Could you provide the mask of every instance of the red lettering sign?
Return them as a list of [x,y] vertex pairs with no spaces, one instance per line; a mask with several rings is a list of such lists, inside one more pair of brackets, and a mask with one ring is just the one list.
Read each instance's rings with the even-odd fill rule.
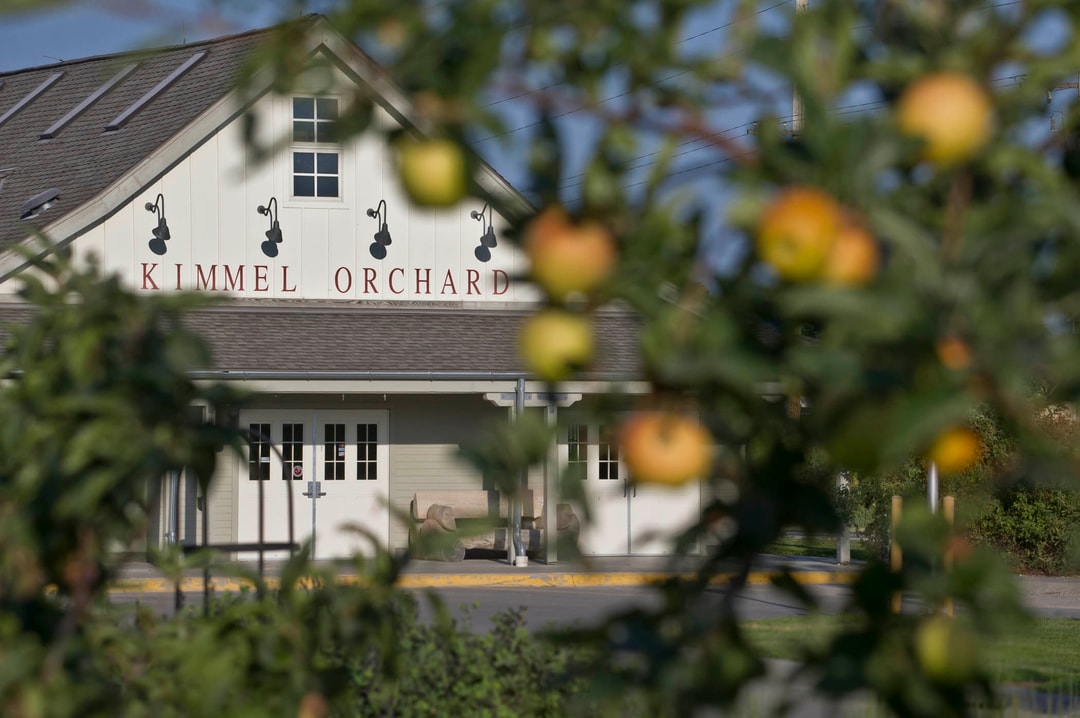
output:
[[[509,287],[509,278],[505,270],[493,269],[493,290],[492,294],[496,296],[501,295],[506,293]],[[503,282],[502,287],[500,290],[499,280],[501,276]]]
[[456,287],[450,270],[447,270],[440,294],[446,295],[448,286],[451,294],[456,295],[457,293]]
[[254,265],[255,277],[255,283],[254,292],[264,292],[268,291],[268,278],[267,274],[268,270],[268,265]]
[[374,268],[366,267],[364,269],[364,288],[363,293],[366,294],[372,293],[377,295],[378,291],[375,286],[376,272]]
[[286,265],[282,265],[282,285],[281,292],[295,292],[297,289],[295,283],[292,288],[288,288],[288,280],[287,276],[289,267]]
[[216,271],[217,265],[211,265],[208,273],[204,274],[202,264],[196,264],[196,290],[207,289],[212,291],[216,291]]
[[[341,294],[347,294],[351,289],[353,280],[351,271],[346,267],[339,267],[335,273],[334,280],[336,290]],[[341,277],[343,272],[346,280],[344,288],[342,286]]]
[[223,291],[244,291],[244,267],[246,266],[241,264],[237,266],[235,278],[231,273],[229,265],[224,265],[224,282]]
[[145,290],[150,289],[159,290],[159,287],[153,278],[152,274],[159,266],[156,262],[151,265],[143,261],[142,266],[143,279],[142,280],[142,289]]
[[467,295],[480,294],[480,291],[478,287],[479,275],[479,271],[474,269],[467,269]]
[[[415,268],[416,284],[415,294],[431,294],[430,287],[430,268]],[[421,280],[421,272],[424,272],[424,278]],[[425,288],[422,292],[421,288],[421,284],[423,284]]]
[[388,285],[391,293],[398,295],[403,293],[404,290],[395,289],[394,279],[395,273],[399,273],[403,276],[406,271],[402,268],[393,268],[388,275]]
[[181,272],[182,264],[175,264],[176,272],[176,290],[181,290]]

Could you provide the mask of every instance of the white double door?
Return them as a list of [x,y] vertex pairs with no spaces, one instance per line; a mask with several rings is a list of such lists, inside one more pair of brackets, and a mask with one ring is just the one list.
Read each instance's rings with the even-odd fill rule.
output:
[[578,544],[585,555],[661,555],[673,553],[675,549],[675,538],[699,519],[701,508],[700,486],[698,482],[675,488],[635,484],[619,458],[616,446],[596,424],[576,424],[569,427],[560,448],[562,461],[583,482],[592,513],[592,521],[583,524]]
[[[295,542],[313,541],[315,559],[345,558],[356,553],[373,554],[373,539],[385,546],[389,539],[389,467],[388,412],[381,410],[257,410],[241,413],[241,428],[248,432],[247,451],[239,471],[238,513],[238,540],[242,543],[255,543],[259,536],[259,490],[262,486],[264,543],[287,543],[289,508],[291,503]],[[286,557],[287,551],[266,552],[269,558]],[[240,559],[253,559],[256,553],[242,553]]]

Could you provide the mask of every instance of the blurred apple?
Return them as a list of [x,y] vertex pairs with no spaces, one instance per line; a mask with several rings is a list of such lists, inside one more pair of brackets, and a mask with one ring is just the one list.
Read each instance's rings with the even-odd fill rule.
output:
[[553,206],[543,210],[530,221],[524,232],[523,244],[530,263],[531,278],[553,299],[561,302],[576,293],[587,293],[595,289],[610,275],[617,261],[616,245],[611,232],[599,222],[589,221],[575,224],[561,208]]
[[985,144],[992,131],[992,105],[988,93],[970,77],[957,72],[939,72],[919,78],[902,93],[897,106],[897,121],[901,132],[924,140],[923,156],[932,162],[948,165],[967,160]]
[[313,692],[309,692],[304,695],[298,708],[297,718],[325,718],[329,712],[329,706],[327,700],[321,693]]
[[940,474],[954,474],[961,473],[975,464],[980,456],[980,445],[978,437],[972,430],[966,427],[955,427],[947,430],[938,436],[932,444],[926,455],[926,460],[936,464]]
[[454,205],[467,195],[467,162],[464,152],[458,144],[448,139],[419,139],[410,137],[399,140],[396,144],[400,175],[406,193],[413,202],[422,206],[443,207]]
[[837,235],[824,264],[822,279],[827,283],[836,286],[860,286],[869,283],[877,274],[881,262],[877,243],[862,226],[848,221]]
[[560,381],[569,377],[577,370],[588,365],[593,355],[593,333],[590,321],[586,316],[558,309],[546,309],[533,315],[526,320],[519,336],[519,351],[529,370],[545,381]]
[[819,190],[807,187],[792,187],[778,194],[767,206],[758,224],[756,236],[757,251],[762,261],[773,267],[780,276],[790,281],[801,282],[820,278],[835,240],[841,228],[843,217],[841,208],[830,196]]
[[914,639],[915,652],[920,666],[926,675],[936,682],[946,684],[960,684],[972,679],[976,675],[977,663],[977,647],[975,637],[970,628],[966,625],[949,616],[938,614],[924,619],[918,626]]
[[678,486],[693,480],[700,480],[706,477],[712,465],[714,449],[711,435],[697,420],[677,413],[662,411],[641,411],[632,415],[621,424],[618,434],[620,456],[627,466],[632,482]]

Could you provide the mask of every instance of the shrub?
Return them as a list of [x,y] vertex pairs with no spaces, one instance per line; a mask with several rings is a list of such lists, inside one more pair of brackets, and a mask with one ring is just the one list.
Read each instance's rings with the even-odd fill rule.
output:
[[1014,568],[1019,571],[1049,574],[1075,573],[1077,566],[1071,555],[1080,531],[1080,495],[1075,491],[1053,487],[1017,486],[988,501],[980,514],[968,527],[968,536],[975,543],[991,546],[1006,554]]

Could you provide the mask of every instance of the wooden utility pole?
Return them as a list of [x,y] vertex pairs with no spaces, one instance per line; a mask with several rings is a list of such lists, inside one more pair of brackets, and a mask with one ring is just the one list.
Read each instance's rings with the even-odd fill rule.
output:
[[[803,104],[801,98],[793,87],[792,98],[792,109],[791,132],[792,136],[796,136],[802,131],[803,123]],[[804,12],[808,9],[808,0],[796,0],[795,10],[797,15]]]

